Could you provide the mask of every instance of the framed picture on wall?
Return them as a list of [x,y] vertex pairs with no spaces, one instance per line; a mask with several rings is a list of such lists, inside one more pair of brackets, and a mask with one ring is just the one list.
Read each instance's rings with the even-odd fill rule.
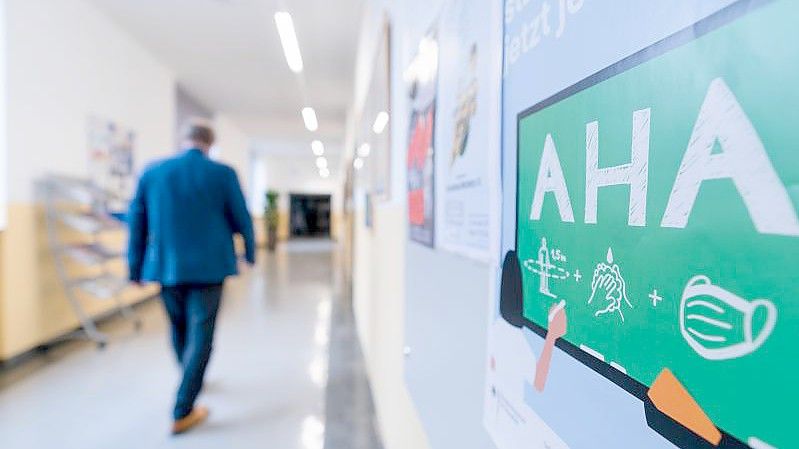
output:
[[438,87],[438,66],[439,50],[436,30],[432,30],[420,41],[417,54],[405,72],[410,100],[410,113],[406,163],[407,173],[407,202],[410,240],[432,247],[435,243],[435,161],[434,134],[436,115],[436,103]]
[[390,22],[385,18],[381,35],[375,51],[374,63],[367,93],[358,124],[355,154],[355,158],[361,160],[356,165],[361,166],[362,179],[367,185],[367,190],[374,195],[376,201],[391,199],[391,137],[390,116],[391,112],[390,103],[391,81],[391,31]]
[[438,76],[439,84],[437,99],[439,112],[436,122],[436,198],[437,217],[436,244],[437,248],[481,261],[488,261],[497,252],[499,223],[500,155],[500,113],[501,53],[492,51],[501,31],[497,27],[485,26],[484,22],[496,9],[493,5],[462,1],[450,1],[441,17],[438,36],[440,51]]
[[123,128],[113,121],[93,116],[87,120],[87,141],[89,156],[89,171],[92,182],[99,188],[107,193],[108,199],[106,206],[108,212],[115,213],[125,212],[134,188],[133,171],[136,135],[134,131]]

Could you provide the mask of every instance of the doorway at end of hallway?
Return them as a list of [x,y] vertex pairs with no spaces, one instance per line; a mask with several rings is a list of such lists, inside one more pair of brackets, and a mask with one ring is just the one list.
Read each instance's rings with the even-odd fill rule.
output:
[[302,237],[317,237],[326,238],[330,237],[331,196],[324,194],[292,194],[290,196],[290,236],[293,238]]

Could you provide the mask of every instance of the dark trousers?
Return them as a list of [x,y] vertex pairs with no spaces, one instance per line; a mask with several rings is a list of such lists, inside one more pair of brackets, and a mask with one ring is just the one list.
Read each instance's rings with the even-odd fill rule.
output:
[[181,419],[190,413],[202,388],[205,371],[211,354],[215,325],[223,289],[222,283],[210,285],[192,285],[162,286],[161,296],[171,325],[172,342],[177,360],[182,370],[182,378],[177,393],[174,411],[174,420]]

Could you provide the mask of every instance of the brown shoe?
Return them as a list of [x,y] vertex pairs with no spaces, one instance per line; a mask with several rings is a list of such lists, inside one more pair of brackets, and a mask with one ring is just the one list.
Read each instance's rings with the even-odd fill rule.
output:
[[205,407],[199,406],[193,408],[191,412],[186,416],[178,420],[174,421],[172,428],[172,434],[175,435],[185,433],[203,422],[209,417],[209,409]]

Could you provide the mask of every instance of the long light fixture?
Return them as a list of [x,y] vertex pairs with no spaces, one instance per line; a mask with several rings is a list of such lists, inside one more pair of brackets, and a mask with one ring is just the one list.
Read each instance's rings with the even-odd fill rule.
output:
[[389,116],[386,111],[382,111],[377,114],[373,126],[373,133],[380,134],[384,131],[389,120]]
[[322,169],[326,169],[328,166],[328,162],[326,158],[322,156],[323,157],[318,157],[316,160],[316,164],[317,168]]
[[319,140],[315,140],[311,142],[311,146],[313,154],[318,157],[319,156],[323,156],[324,154],[324,147],[323,143]]
[[318,129],[318,124],[317,117],[315,111],[312,107],[306,107],[302,109],[302,116],[306,127],[309,131],[313,132]]
[[371,147],[369,143],[364,143],[358,147],[357,151],[357,155],[362,158],[365,158],[369,156],[371,151]]
[[281,11],[275,13],[274,18],[281,42],[286,60],[289,67],[294,73],[300,73],[303,69],[303,62],[293,22],[292,16],[287,12]]

